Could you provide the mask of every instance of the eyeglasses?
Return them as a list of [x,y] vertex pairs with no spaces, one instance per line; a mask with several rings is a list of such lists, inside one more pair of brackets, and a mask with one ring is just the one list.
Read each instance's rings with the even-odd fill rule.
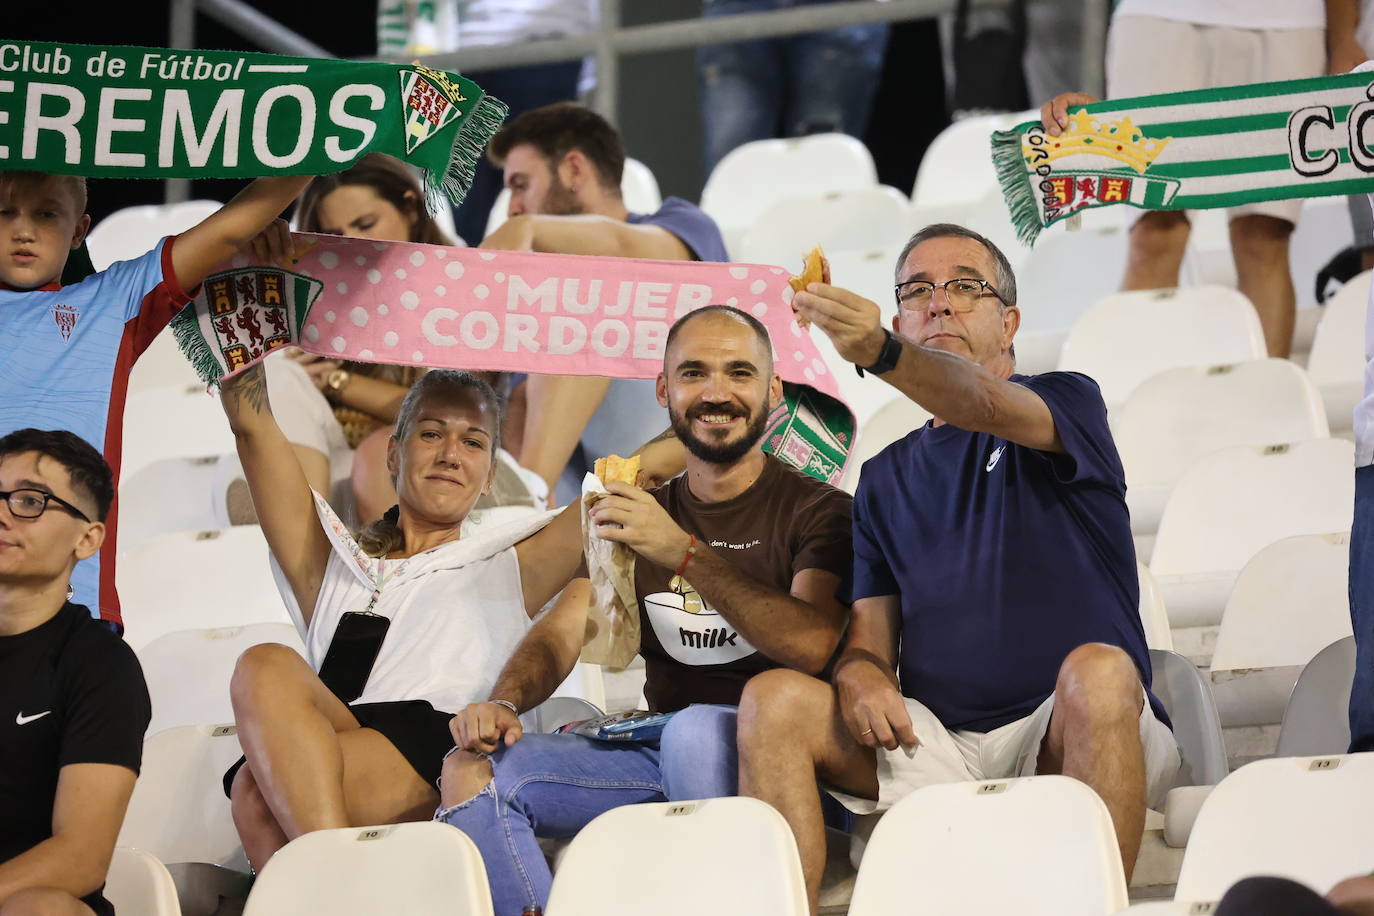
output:
[[916,311],[928,308],[937,287],[944,288],[949,309],[956,312],[967,312],[975,308],[980,299],[991,297],[1003,301],[1000,293],[989,283],[980,279],[964,277],[951,279],[941,284],[926,280],[912,280],[894,285],[894,294],[899,308]]
[[54,503],[81,520],[89,523],[92,520],[72,504],[46,491],[26,488],[9,491],[0,491],[0,498],[4,498],[7,502],[11,513],[17,518],[37,518],[45,512],[49,503]]

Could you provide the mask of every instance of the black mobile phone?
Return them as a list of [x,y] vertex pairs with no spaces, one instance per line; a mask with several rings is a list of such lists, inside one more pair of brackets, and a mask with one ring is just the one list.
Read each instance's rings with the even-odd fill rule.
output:
[[319,678],[343,703],[351,703],[362,694],[391,622],[388,617],[365,612],[347,612],[341,617],[319,670]]

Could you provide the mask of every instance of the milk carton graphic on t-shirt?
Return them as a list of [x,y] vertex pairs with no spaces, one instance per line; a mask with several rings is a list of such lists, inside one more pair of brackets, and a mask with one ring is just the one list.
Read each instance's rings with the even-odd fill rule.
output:
[[684,581],[682,593],[667,591],[650,594],[644,600],[645,612],[661,645],[673,659],[682,664],[697,666],[725,664],[753,655],[756,651],[728,621],[705,603],[697,591]]

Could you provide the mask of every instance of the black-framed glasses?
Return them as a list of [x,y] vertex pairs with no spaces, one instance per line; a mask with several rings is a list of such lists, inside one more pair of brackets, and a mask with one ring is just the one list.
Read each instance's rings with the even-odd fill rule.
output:
[[996,298],[1003,301],[1000,293],[988,282],[977,278],[961,277],[938,283],[927,280],[912,280],[894,285],[894,292],[897,304],[901,309],[922,310],[928,308],[937,287],[944,289],[949,308],[957,312],[967,312],[972,310],[982,298]]
[[81,520],[90,523],[91,519],[75,506],[51,493],[41,490],[28,488],[0,492],[0,498],[4,498],[8,504],[10,511],[15,517],[28,519],[40,517],[46,510],[49,503],[54,503]]

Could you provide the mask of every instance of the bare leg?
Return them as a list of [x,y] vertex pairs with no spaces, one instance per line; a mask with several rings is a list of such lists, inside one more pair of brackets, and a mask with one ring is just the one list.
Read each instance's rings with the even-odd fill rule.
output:
[[247,858],[255,873],[260,872],[270,858],[288,842],[288,838],[273,814],[253,777],[250,764],[245,763],[236,774],[231,789],[231,810],[237,833],[243,845]]
[[875,751],[855,743],[840,719],[831,684],[787,669],[778,669],[755,676],[746,686],[739,710],[740,795],[758,798],[772,804],[789,823],[797,840],[812,914],[817,913],[826,846],[818,780],[857,797],[878,798]]
[[1139,735],[1139,718],[1145,702],[1139,674],[1129,655],[1115,646],[1092,643],[1073,649],[1061,667],[1056,685],[1053,715],[1037,761],[1037,773],[1073,776],[1093,788],[1106,804],[1113,820],[1127,882],[1133,872],[1144,828],[1146,793],[1143,751]]
[[1296,301],[1289,261],[1289,240],[1294,227],[1286,220],[1268,216],[1253,214],[1237,217],[1229,225],[1233,253],[1236,265],[1239,290],[1249,298],[1257,310],[1263,330],[1268,354],[1272,357],[1287,358],[1291,348],[1295,317]]
[[93,911],[79,899],[67,892],[59,889],[43,887],[25,889],[10,896],[0,907],[0,916],[94,916]]
[[1178,287],[1179,283],[1179,272],[1190,230],[1186,216],[1180,211],[1149,211],[1142,215],[1130,230],[1127,268],[1122,283],[1122,290],[1143,290]]
[[[312,447],[292,444],[292,448],[311,488],[328,498],[332,488],[329,460],[323,453]],[[258,517],[245,479],[239,478],[231,482],[227,490],[226,501],[227,514],[231,525],[258,524]]]
[[394,427],[388,426],[374,431],[362,440],[355,450],[351,478],[357,517],[363,525],[378,519],[397,502],[396,492],[386,462],[388,441],[394,431]]
[[264,644],[250,648],[240,658],[230,685],[239,737],[254,781],[265,804],[288,840],[313,830],[427,818],[439,796],[415,771],[396,748],[379,732],[361,727],[350,710],[329,691],[299,655],[282,645]]
[[520,464],[543,477],[549,486],[551,501],[559,478],[580,440],[587,423],[601,403],[610,384],[610,379],[592,376],[529,375],[524,387],[526,391],[526,413],[523,439],[519,456]]
[[463,750],[454,750],[444,761],[441,778],[441,806],[447,808],[475,797],[493,779],[493,768],[489,758],[481,757]]

